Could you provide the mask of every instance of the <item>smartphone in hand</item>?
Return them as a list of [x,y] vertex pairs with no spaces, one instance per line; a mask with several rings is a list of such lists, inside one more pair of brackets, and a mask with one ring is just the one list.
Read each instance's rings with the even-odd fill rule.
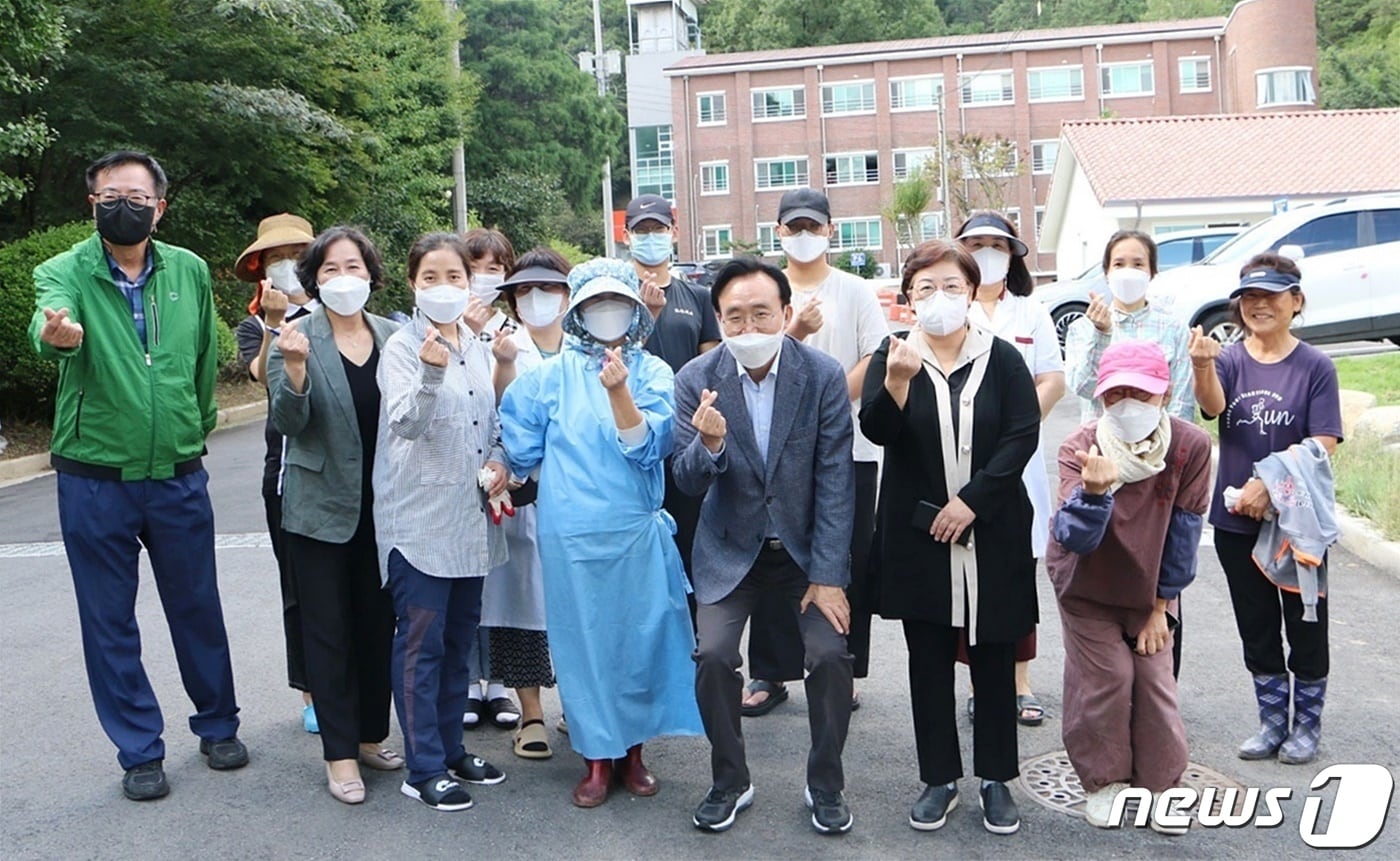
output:
[[[921,500],[916,505],[911,523],[913,528],[927,535],[937,514],[942,510],[942,506],[937,505],[930,502]],[[959,545],[966,547],[971,539],[972,527],[964,529],[957,541]]]

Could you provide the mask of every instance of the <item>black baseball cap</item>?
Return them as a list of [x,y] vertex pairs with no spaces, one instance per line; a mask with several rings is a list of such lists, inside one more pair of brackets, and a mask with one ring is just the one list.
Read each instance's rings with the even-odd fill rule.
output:
[[627,205],[625,227],[630,230],[643,220],[655,220],[669,227],[673,223],[671,202],[659,195],[651,194],[645,194],[634,199]]
[[778,213],[778,222],[783,225],[797,219],[806,218],[825,224],[830,223],[830,206],[826,195],[812,188],[799,188],[784,193],[780,201]]

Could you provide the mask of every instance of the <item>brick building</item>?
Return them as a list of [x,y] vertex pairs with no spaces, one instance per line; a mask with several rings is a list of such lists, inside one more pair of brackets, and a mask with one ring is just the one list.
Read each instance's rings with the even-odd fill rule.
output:
[[[827,190],[837,227],[833,250],[866,250],[885,265],[896,261],[893,227],[879,215],[891,200],[894,183],[922,163],[934,167],[937,142],[969,134],[1004,137],[1015,144],[1021,167],[1003,180],[1007,213],[1022,224],[1032,271],[1045,278],[1056,271],[1054,248],[1038,249],[1036,235],[1056,161],[1061,122],[1110,116],[1137,117],[1315,109],[1316,105],[1316,36],[1313,0],[1243,0],[1228,17],[933,38],[731,54],[693,54],[668,65],[672,125],[667,132],[681,260],[727,257],[731,241],[757,242],[764,253],[777,253],[776,208],[783,189],[809,185]],[[923,239],[945,233],[943,192],[918,225]]]

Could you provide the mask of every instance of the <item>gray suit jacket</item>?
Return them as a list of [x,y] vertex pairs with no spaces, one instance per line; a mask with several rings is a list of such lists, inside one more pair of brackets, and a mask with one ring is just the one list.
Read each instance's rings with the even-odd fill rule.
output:
[[[690,361],[676,376],[675,448],[671,467],[677,485],[684,493],[704,497],[693,546],[691,573],[697,601],[710,605],[727,596],[747,575],[763,546],[766,525],[771,517],[772,531],[814,585],[845,586],[849,581],[849,550],[854,512],[851,411],[845,375],[837,360],[788,336],[782,345],[766,466],[758,450],[735,358],[723,345]],[[714,406],[727,420],[725,448],[717,459],[710,455],[690,421],[705,388],[718,393]]]
[[[310,341],[305,391],[299,394],[290,388],[282,354],[274,347],[268,356],[267,375],[270,397],[270,419],[274,428],[286,437],[282,487],[283,530],[329,543],[346,543],[353,537],[360,517],[362,484],[363,450],[354,403],[326,312],[320,307],[300,322],[299,329]],[[399,326],[393,321],[365,313],[379,351]]]

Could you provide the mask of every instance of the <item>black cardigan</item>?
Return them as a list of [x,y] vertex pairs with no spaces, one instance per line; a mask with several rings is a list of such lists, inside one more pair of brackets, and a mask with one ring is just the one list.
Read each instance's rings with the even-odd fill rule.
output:
[[[973,403],[972,478],[957,494],[977,514],[972,526],[978,573],[979,606],[977,624],[978,642],[1010,642],[1029,632],[1038,619],[1035,579],[1036,563],[1031,550],[1032,508],[1021,477],[1039,442],[1040,412],[1033,380],[1015,346],[994,337],[985,376]],[[936,391],[925,367],[911,380],[905,408],[900,411],[884,386],[889,339],[873,354],[865,376],[859,420],[862,432],[885,451],[871,567],[874,607],[883,618],[910,619],[952,624],[949,546],[912,527],[915,506],[921,499],[942,506],[947,500]]]

